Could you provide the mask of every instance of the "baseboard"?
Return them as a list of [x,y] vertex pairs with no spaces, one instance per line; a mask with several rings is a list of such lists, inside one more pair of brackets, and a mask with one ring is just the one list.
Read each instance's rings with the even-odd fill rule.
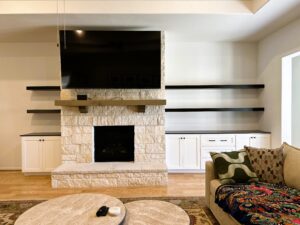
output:
[[5,171],[10,170],[19,170],[17,171],[21,170],[21,167],[0,167],[0,171],[4,171],[5,169]]
[[51,175],[51,172],[24,172],[23,174],[26,176],[36,176],[47,175]]

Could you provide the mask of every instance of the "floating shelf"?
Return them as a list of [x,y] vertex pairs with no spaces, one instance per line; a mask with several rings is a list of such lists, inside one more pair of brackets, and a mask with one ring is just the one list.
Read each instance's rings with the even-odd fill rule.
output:
[[24,137],[29,136],[61,136],[61,132],[35,132],[31,133],[28,133],[20,135],[20,136]]
[[87,107],[90,106],[137,106],[138,112],[145,112],[145,106],[148,105],[166,105],[166,100],[164,99],[153,99],[149,100],[56,100],[55,103],[56,106],[78,107],[80,112],[83,113],[87,113]]
[[59,86],[28,86],[27,85],[26,90],[37,91],[60,91],[61,89],[61,87]]
[[261,89],[265,87],[265,85],[263,84],[234,84],[230,85],[167,85],[166,84],[165,89]]
[[253,112],[264,111],[264,108],[262,107],[246,107],[244,108],[166,108],[165,111],[168,112],[215,112],[213,111],[218,112]]
[[47,114],[58,114],[62,111],[59,109],[29,109],[28,108],[27,113],[32,113]]

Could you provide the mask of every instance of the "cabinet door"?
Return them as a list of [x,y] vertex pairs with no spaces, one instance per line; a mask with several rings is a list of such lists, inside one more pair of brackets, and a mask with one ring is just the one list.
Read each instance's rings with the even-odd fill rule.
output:
[[42,164],[41,143],[38,138],[34,138],[32,139],[26,139],[22,140],[22,172],[40,172],[42,169]]
[[236,149],[237,151],[245,148],[243,147],[245,146],[250,146],[250,140],[251,136],[252,136],[254,135],[244,134],[237,134],[236,137]]
[[248,146],[259,148],[270,148],[270,134],[237,134],[236,137],[236,150],[238,150],[243,149],[245,145]]
[[180,139],[181,167],[184,169],[200,169],[200,140],[198,136],[188,135],[184,136]]
[[60,138],[55,139],[53,138],[43,138],[42,145],[43,157],[43,171],[46,172],[50,172],[55,168],[61,164],[61,145]]
[[166,135],[166,160],[168,169],[180,169],[180,140],[181,136],[175,135]]
[[250,138],[250,145],[251,147],[262,148],[270,148],[270,135],[252,135]]

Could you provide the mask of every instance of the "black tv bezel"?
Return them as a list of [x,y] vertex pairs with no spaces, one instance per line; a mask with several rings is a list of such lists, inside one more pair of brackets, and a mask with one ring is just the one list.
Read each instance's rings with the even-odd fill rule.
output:
[[[72,89],[92,89],[90,90],[99,89],[108,89],[112,90],[129,89],[135,89],[142,90],[144,89],[149,90],[153,89],[154,90],[158,90],[162,88],[162,79],[161,81],[162,75],[162,64],[161,62],[160,64],[160,69],[159,80],[160,78],[159,86],[155,87],[108,87],[83,87],[77,86],[67,87],[63,86],[62,77],[63,79],[62,71],[61,54],[62,47],[64,43],[64,39],[63,34],[64,36],[65,31],[67,32],[71,31],[72,32],[76,32],[76,30],[61,30],[59,32],[59,40],[60,40],[58,48],[59,48],[60,58],[60,66],[61,72],[60,76],[61,80],[61,89],[71,90]],[[80,29],[81,31],[86,32],[157,32],[160,34],[160,38],[159,43],[160,41],[160,47],[162,43],[161,32],[162,31],[154,31],[156,30],[148,31],[141,31],[117,30],[86,30]],[[160,51],[160,63],[162,58],[162,51]]]

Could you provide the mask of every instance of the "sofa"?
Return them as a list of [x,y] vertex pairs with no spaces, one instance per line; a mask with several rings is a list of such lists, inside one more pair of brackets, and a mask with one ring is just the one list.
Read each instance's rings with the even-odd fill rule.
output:
[[[206,161],[205,188],[205,197],[206,203],[214,215],[221,225],[239,225],[240,223],[228,213],[224,212],[222,208],[218,206],[215,202],[215,196],[217,189],[222,185],[215,171],[214,165],[213,161]],[[298,149],[285,143],[284,142],[283,155],[283,173],[284,177],[285,185],[291,188],[299,190],[300,188],[300,177],[299,173],[300,167],[300,149]],[[294,151],[297,150],[297,152]]]
[[221,225],[239,225],[240,223],[235,220],[232,216],[227,213],[223,211],[223,209],[218,206],[215,202],[215,194],[217,189],[221,184],[220,180],[217,177],[215,173],[214,166],[212,161],[207,161],[206,164],[205,185],[205,198],[207,206],[208,206],[214,215]]

